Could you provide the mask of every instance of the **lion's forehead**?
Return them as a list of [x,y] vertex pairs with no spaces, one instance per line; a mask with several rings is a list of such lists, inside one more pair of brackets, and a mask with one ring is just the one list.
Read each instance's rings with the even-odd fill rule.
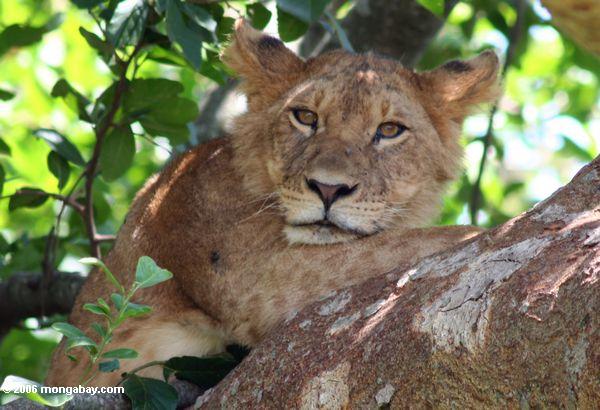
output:
[[409,81],[369,67],[365,68],[356,67],[351,70],[346,68],[336,75],[329,75],[311,78],[300,84],[290,92],[283,108],[290,107],[304,107],[315,110],[321,116],[326,116],[329,121],[337,119],[345,123],[352,119],[366,125],[373,121],[409,118],[425,112]]

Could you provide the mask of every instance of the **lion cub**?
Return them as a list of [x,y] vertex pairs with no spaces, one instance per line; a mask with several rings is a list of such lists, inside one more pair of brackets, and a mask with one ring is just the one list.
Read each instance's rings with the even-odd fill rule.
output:
[[[223,60],[243,78],[241,89],[248,98],[248,111],[235,120],[232,135],[194,148],[174,161],[140,190],[105,262],[123,283],[131,284],[137,259],[146,254],[174,274],[174,279],[143,291],[135,302],[152,305],[152,315],[128,321],[117,333],[110,348],[130,347],[141,353],[137,360],[124,361],[122,372],[150,361],[185,355],[199,356],[221,352],[227,344],[256,345],[284,316],[309,304],[330,291],[355,284],[463,241],[479,231],[471,227],[447,227],[418,229],[436,216],[444,188],[459,172],[462,150],[458,142],[462,120],[475,105],[496,99],[498,59],[491,51],[467,61],[452,61],[430,72],[416,73],[391,60],[370,54],[358,55],[336,50],[304,62],[276,39],[255,30],[240,20]],[[80,306],[114,291],[101,273],[93,270],[78,297],[70,322],[86,330],[94,318]],[[64,355],[64,343],[56,350],[47,382],[52,385],[78,385],[86,361],[73,362]],[[93,381],[97,385],[117,384],[120,372],[102,374]],[[160,378],[161,368],[146,368],[147,376]]]

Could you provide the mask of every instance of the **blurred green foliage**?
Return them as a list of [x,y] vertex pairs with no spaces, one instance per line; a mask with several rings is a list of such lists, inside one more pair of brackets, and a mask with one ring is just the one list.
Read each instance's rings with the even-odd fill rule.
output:
[[[277,33],[285,42],[302,37],[310,24],[319,20],[329,1],[285,2],[232,1],[200,6],[173,0],[156,0],[153,7],[143,0],[0,0],[0,195],[10,196],[18,191],[23,195],[0,201],[0,280],[21,271],[40,271],[48,235],[56,222],[62,204],[42,193],[68,194],[81,183],[78,179],[95,148],[95,133],[111,104],[120,70],[115,55],[125,60],[142,38],[146,43],[128,68],[129,84],[115,118],[118,125],[110,126],[99,160],[101,175],[95,182],[93,196],[96,226],[101,234],[116,234],[134,195],[148,177],[162,167],[172,154],[192,144],[197,107],[211,84],[224,82],[230,73],[218,60],[218,53],[237,16],[246,15],[255,27]],[[505,77],[505,92],[494,119],[493,142],[482,178],[482,204],[479,214],[481,224],[492,227],[523,211],[568,181],[582,165],[597,155],[600,149],[599,61],[582,50],[550,25],[548,13],[537,2],[528,4],[515,55]],[[469,58],[482,49],[493,47],[502,55],[508,47],[517,13],[513,0],[471,0],[457,3],[444,27],[423,56],[418,69],[427,69],[454,58]],[[59,338],[50,330],[22,329],[13,329],[0,344],[0,380],[10,373],[42,381],[51,350]],[[466,172],[445,197],[441,224],[469,223],[468,204],[477,174],[490,113],[482,110],[465,121]],[[53,263],[63,270],[86,270],[75,261],[90,254],[86,227],[78,213],[67,207],[56,231],[59,241]],[[424,2],[439,10],[439,1]],[[35,328],[39,322],[29,319],[28,324]]]

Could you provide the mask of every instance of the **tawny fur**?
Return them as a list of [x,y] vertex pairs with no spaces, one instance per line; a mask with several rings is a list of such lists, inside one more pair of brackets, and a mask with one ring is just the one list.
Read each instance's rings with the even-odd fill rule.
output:
[[[281,319],[330,292],[359,282],[458,243],[480,232],[472,227],[413,228],[425,225],[437,214],[443,188],[459,173],[462,151],[458,141],[461,122],[474,105],[493,100],[497,94],[497,57],[489,52],[467,62],[452,62],[431,72],[419,74],[402,67],[399,63],[369,54],[356,56],[338,50],[304,62],[275,39],[267,37],[240,21],[224,59],[241,76],[250,109],[236,120],[232,136],[204,144],[179,157],[139,192],[105,264],[124,282],[130,285],[138,258],[146,254],[174,274],[174,279],[141,292],[135,301],[153,306],[153,314],[125,322],[110,347],[130,347],[141,353],[139,359],[123,361],[119,372],[100,374],[91,384],[108,385],[117,383],[122,372],[149,361],[184,355],[200,356],[222,352],[227,344],[256,345]],[[102,273],[94,270],[77,298],[70,322],[87,331],[98,317],[82,310],[81,305],[114,292]],[[316,178],[325,182],[357,185],[355,193],[332,204],[330,216],[335,226],[312,225],[324,214],[319,197],[306,186],[306,178]],[[63,342],[55,353],[47,382],[51,385],[78,385],[87,364],[82,353],[78,363],[67,360]],[[410,129],[395,140],[374,142],[373,136],[379,124],[388,121],[401,122]],[[293,122],[289,110],[302,106],[319,114],[319,126],[309,130]],[[148,368],[143,374],[160,378],[160,368]]]

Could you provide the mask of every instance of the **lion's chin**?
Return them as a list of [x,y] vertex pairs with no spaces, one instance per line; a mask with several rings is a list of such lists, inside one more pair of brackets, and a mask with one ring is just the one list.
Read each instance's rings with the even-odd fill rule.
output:
[[322,245],[348,242],[360,238],[361,235],[351,232],[346,231],[334,225],[328,225],[312,224],[299,226],[287,225],[284,229],[284,233],[289,243],[293,245],[296,244],[301,244]]

